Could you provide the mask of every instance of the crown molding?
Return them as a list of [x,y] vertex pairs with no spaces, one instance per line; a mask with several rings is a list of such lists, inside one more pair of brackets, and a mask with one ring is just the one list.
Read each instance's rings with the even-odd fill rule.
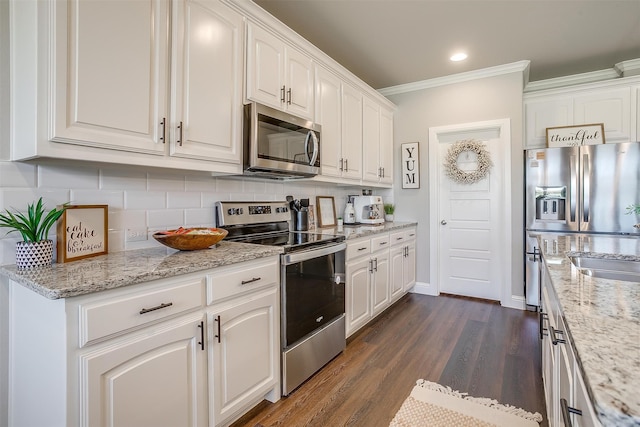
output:
[[640,58],[629,60],[625,61],[615,64],[614,68],[618,71],[621,76],[625,77],[637,75],[640,75]]
[[621,76],[614,68],[585,73],[531,82],[526,84],[524,90],[525,93],[571,86],[588,83],[592,83],[619,78]]
[[518,72],[522,72],[528,74],[530,63],[529,59],[508,64],[497,66],[461,73],[410,83],[379,89],[378,92],[385,96],[393,95],[422,90],[442,86],[474,80],[491,77]]

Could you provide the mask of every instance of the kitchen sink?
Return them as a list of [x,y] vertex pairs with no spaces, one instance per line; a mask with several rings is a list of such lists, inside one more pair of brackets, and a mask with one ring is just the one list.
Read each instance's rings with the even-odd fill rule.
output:
[[580,256],[570,256],[569,258],[573,265],[578,269],[580,273],[593,277],[598,278],[627,281],[640,283],[640,261],[599,258],[595,258]]

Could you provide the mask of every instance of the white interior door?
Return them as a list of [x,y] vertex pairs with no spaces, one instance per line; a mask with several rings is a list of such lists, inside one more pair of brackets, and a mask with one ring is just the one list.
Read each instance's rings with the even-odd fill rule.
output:
[[[510,285],[507,279],[510,275],[510,221],[507,208],[510,204],[510,191],[505,182],[509,171],[510,133],[508,120],[504,120],[430,129],[431,175],[431,227],[432,233],[431,256],[431,280],[436,282],[439,292],[501,301]],[[482,141],[490,156],[493,165],[486,177],[472,184],[459,183],[446,176],[444,169],[445,157],[454,142],[469,139]],[[477,157],[475,153],[463,152],[458,156],[458,168],[469,171],[477,169]]]

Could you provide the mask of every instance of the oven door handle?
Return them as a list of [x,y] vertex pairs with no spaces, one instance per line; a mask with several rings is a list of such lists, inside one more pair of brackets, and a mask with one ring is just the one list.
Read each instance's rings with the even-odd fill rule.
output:
[[346,249],[346,243],[342,242],[334,245],[325,246],[320,248],[316,248],[305,251],[296,252],[283,255],[283,265],[289,265],[294,264],[299,262],[332,254]]

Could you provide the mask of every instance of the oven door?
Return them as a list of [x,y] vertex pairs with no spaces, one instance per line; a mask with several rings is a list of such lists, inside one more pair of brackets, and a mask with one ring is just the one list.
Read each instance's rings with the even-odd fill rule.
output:
[[281,321],[283,344],[285,350],[310,334],[344,314],[345,310],[345,242],[320,248],[282,255],[282,284],[281,303],[282,317]]

